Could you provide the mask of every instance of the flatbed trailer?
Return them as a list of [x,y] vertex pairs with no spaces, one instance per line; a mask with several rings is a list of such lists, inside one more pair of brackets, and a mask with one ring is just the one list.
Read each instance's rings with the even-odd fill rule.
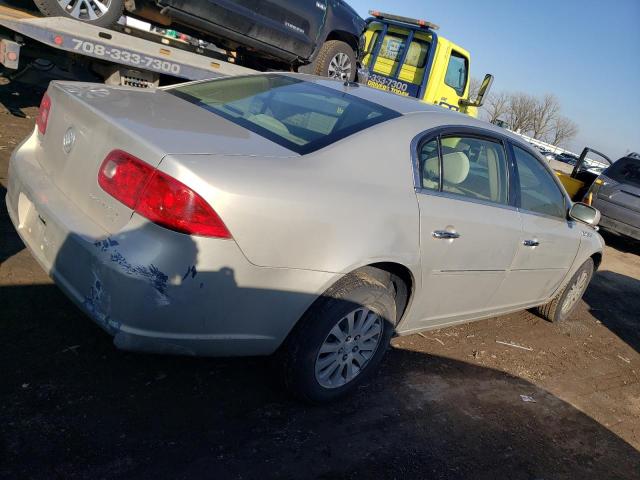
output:
[[117,83],[132,84],[139,86],[156,86],[161,75],[187,80],[197,80],[250,73],[255,71],[230,62],[222,55],[214,51],[202,53],[183,42],[121,26],[110,29],[93,26],[73,19],[61,17],[43,17],[36,13],[18,8],[0,0],[0,64],[17,71],[27,66],[20,59],[25,55],[29,61],[35,58],[49,58],[54,64],[61,60],[90,66],[95,73],[107,79],[115,72],[124,72],[124,75],[117,75]]

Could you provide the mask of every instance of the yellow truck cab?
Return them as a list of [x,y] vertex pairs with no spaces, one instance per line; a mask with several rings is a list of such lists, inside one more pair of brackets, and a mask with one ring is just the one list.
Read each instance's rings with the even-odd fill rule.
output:
[[424,20],[413,19],[370,10],[371,17],[366,20],[366,27],[361,40],[361,67],[358,72],[358,81],[368,86],[404,96],[416,97],[427,103],[431,103],[476,117],[478,109],[490,87],[493,79],[492,75],[486,75],[475,101],[469,101],[470,77],[470,55],[468,51],[437,34],[438,26]]

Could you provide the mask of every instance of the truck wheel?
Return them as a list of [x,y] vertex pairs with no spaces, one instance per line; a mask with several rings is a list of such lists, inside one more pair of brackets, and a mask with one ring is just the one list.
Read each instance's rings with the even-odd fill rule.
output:
[[324,43],[312,65],[314,74],[347,81],[354,81],[357,68],[355,51],[346,43],[336,40],[330,40]]
[[546,319],[552,322],[560,322],[566,320],[571,314],[582,297],[592,277],[594,269],[594,265],[593,261],[590,257],[576,272],[566,285],[562,288],[550,302],[537,308],[538,313]]
[[395,327],[396,313],[393,284],[363,271],[345,276],[313,304],[288,337],[279,355],[285,385],[289,391],[302,400],[313,403],[322,403],[334,400],[354,390],[375,371],[387,350]]
[[33,0],[40,11],[46,16],[62,16],[75,19],[101,27],[109,27],[116,23],[122,14],[124,5],[124,0]]

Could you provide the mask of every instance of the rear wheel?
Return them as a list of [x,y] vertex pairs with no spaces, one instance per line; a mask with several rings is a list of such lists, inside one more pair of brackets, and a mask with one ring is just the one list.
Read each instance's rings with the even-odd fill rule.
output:
[[124,5],[124,0],[33,0],[40,11],[47,16],[64,16],[102,27],[108,27],[116,23],[122,14]]
[[356,62],[356,55],[352,48],[346,43],[338,40],[330,40],[324,43],[312,65],[314,74],[347,81],[354,81],[357,69]]
[[539,314],[551,322],[560,322],[567,319],[574,310],[585,291],[593,275],[594,267],[593,259],[589,258],[576,272],[570,280],[560,292],[548,303],[537,308]]
[[376,369],[388,348],[394,330],[396,318],[396,308],[393,284],[384,280],[384,274],[379,278],[366,272],[356,272],[345,277],[316,301],[295,328],[283,346],[281,358],[285,384],[294,395],[306,401],[320,403],[334,400],[350,392],[367,379]]

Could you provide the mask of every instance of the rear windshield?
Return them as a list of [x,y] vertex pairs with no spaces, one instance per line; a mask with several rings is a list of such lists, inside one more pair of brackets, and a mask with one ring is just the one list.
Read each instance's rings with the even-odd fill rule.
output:
[[618,182],[630,184],[640,188],[640,160],[631,158],[622,158],[611,165],[607,170],[603,172],[604,175]]
[[169,92],[300,154],[310,153],[354,133],[390,119],[400,116],[398,112],[348,94],[342,91],[283,75],[269,74],[220,79],[172,88]]

